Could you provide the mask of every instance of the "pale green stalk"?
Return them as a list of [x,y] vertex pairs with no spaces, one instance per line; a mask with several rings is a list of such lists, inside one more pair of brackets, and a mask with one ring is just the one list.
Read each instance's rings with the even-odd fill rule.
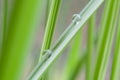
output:
[[119,80],[119,76],[120,72],[119,73],[120,65],[120,16],[119,19],[119,23],[118,21],[119,24],[117,30],[116,42],[115,47],[114,58],[113,59],[112,68],[110,80]]
[[[98,38],[97,41],[98,39],[97,43],[98,41],[97,45],[97,49],[99,49],[101,44],[101,41],[103,40],[101,40],[104,33],[105,27],[104,26],[106,23],[107,18],[109,14],[110,8],[111,10],[110,4],[110,0],[106,0],[105,3],[102,17],[100,24],[100,25],[97,38]],[[97,55],[98,55],[98,54],[97,53]]]
[[[48,21],[48,17],[50,12],[51,4],[52,0],[46,0],[46,5],[45,18],[45,25],[44,29],[46,29],[47,21]],[[43,77],[38,80],[49,80],[50,76],[49,71],[50,73],[50,69],[49,69],[43,74],[45,75],[41,76]]]
[[93,0],[95,1],[90,1],[86,7],[82,10],[82,12],[75,17],[74,16],[73,21],[69,26],[58,40],[56,44],[54,45],[56,46],[52,46],[54,47],[50,49],[51,53],[52,53],[51,55],[44,63],[41,67],[40,66],[38,70],[37,68],[37,70],[34,75],[34,76],[37,75],[39,75],[36,77],[41,77],[43,74],[55,60],[56,60],[63,50],[71,40],[72,38],[73,40],[73,38],[78,31],[80,30],[83,25],[90,17],[98,8],[103,2],[105,0]]
[[96,22],[95,20],[97,19],[95,19],[96,17],[95,13],[94,15],[92,15],[88,22],[89,26],[88,24],[88,37],[87,42],[88,40],[87,45],[87,50],[88,48],[87,52],[88,56],[87,54],[87,62],[86,69],[87,67],[86,72],[86,80],[92,80],[92,75],[93,77],[92,72],[93,69],[92,66],[93,68],[92,63],[92,57],[94,50],[93,52],[94,46],[94,30]]
[[[42,46],[40,54],[39,62],[41,59],[41,58],[44,54],[46,50],[49,50],[51,45],[52,39],[54,32],[55,26],[57,19],[58,14],[60,7],[61,0],[51,0],[51,6],[50,5],[50,0],[48,3],[48,7],[49,7],[50,7],[50,9],[48,8],[47,12],[48,12],[47,23],[45,29],[46,27],[45,32],[45,33]],[[47,72],[41,79],[42,80],[46,79],[45,78],[48,74]]]
[[[43,54],[44,55],[45,50],[51,49],[50,48],[51,44],[54,31],[55,26],[57,19],[58,14],[60,6],[61,0],[52,0],[51,6],[48,18],[46,28],[44,37],[42,46],[40,54],[40,58]],[[41,57],[39,60],[40,62]]]
[[[47,23],[45,29],[45,33],[42,46],[40,54],[39,62],[41,59],[41,58],[44,54],[46,50],[49,50],[51,45],[52,39],[54,33],[55,25],[57,20],[58,14],[60,7],[61,0],[51,0],[51,5],[49,0],[48,2],[47,7],[48,8],[47,12],[48,12]],[[48,78],[44,78],[49,74],[47,73],[40,79],[43,80]],[[49,10],[48,6],[49,7],[51,8]]]
[[101,40],[99,44],[98,51],[98,56],[96,65],[95,70],[94,76],[94,80],[104,80],[106,70],[108,62],[110,55],[110,53],[112,45],[113,38],[116,26],[116,24],[115,26],[117,18],[119,7],[118,8],[119,4],[119,0],[113,0],[115,1],[111,0],[106,0],[107,4],[105,10],[105,14],[106,16],[104,20],[103,19],[103,23],[101,27],[103,28],[103,33],[101,35],[100,40]]

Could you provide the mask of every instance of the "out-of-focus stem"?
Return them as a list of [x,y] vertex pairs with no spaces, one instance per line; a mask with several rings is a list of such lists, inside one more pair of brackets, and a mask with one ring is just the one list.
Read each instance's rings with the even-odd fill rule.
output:
[[112,67],[111,76],[110,80],[119,80],[119,76],[120,72],[119,73],[120,65],[120,16],[119,18],[119,23],[118,21],[119,24],[117,30],[117,35],[116,40],[115,49],[113,61]]
[[92,55],[94,51],[93,52],[94,46],[94,32],[96,21],[95,17],[96,19],[96,15],[94,15],[96,14],[92,15],[88,22],[89,26],[88,24],[88,33],[87,46],[87,60],[86,73],[86,79],[88,80],[92,80],[92,75],[93,77],[92,72],[92,66],[93,68],[92,63]]

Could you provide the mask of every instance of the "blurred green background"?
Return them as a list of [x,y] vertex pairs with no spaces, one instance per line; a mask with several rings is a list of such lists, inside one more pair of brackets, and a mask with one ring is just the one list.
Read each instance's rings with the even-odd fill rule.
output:
[[[29,50],[30,53],[28,53],[25,64],[24,68],[24,72],[22,74],[22,80],[26,80],[26,78],[28,75],[32,70],[38,62],[40,53],[40,51],[42,43],[45,30],[46,20],[46,14],[47,4],[47,0],[44,0],[42,4],[42,8],[41,12],[40,17],[37,17],[40,19],[37,29],[36,29],[34,34],[35,34],[33,39],[32,37],[32,48],[30,49]],[[62,0],[61,7],[59,13],[53,38],[52,46],[54,45],[57,40],[63,32],[71,22],[72,20],[72,16],[77,13],[78,13],[87,5],[88,1],[89,0]],[[70,52],[74,42],[74,38],[71,43],[68,46],[63,52],[62,56],[60,56],[58,60],[52,65],[48,72],[49,73],[49,80],[63,80],[66,64],[67,66],[68,56],[69,56],[71,52]],[[82,42],[78,44],[82,45],[80,47],[79,55],[79,58],[82,58],[86,52],[87,44],[87,35],[88,25],[87,22],[81,30],[80,35],[81,33],[81,37],[80,40]],[[100,24],[101,16],[101,15],[103,11],[104,4],[97,10],[96,15],[96,25],[94,31],[95,29],[94,35],[95,39],[94,43],[96,44],[98,40],[97,41],[96,37],[98,34]],[[4,6],[4,0],[0,0],[0,30],[1,34],[0,35],[0,44],[3,44],[1,43],[2,39],[2,32],[3,30],[1,26],[3,25],[3,21],[2,21],[4,13],[3,14]],[[76,78],[76,80],[85,80],[85,75],[86,77],[85,70],[85,64],[83,64],[80,71],[78,71],[79,73]],[[114,54],[111,54],[111,59],[110,57],[109,63],[106,74],[105,79],[106,80],[111,80],[109,79],[111,70],[112,55]],[[11,13],[11,11],[14,0],[8,0],[8,14],[9,14]],[[96,50],[96,46],[94,46],[94,52],[93,57],[94,57]],[[8,21],[10,17],[9,15],[8,15]],[[94,62],[94,59],[93,60]]]

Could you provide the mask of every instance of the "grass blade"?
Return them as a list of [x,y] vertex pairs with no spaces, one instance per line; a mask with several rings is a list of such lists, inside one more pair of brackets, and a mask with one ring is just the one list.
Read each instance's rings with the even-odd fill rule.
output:
[[[44,55],[45,51],[49,50],[51,45],[52,39],[54,33],[55,25],[57,20],[58,14],[60,7],[61,0],[51,0],[51,4],[50,6],[50,1],[48,1],[48,5],[47,6],[48,10],[47,10],[49,14],[48,17],[45,18],[48,18],[47,21],[45,33],[42,46],[40,54],[39,62],[40,61],[42,56]],[[45,77],[44,75],[41,79],[42,80],[44,80],[44,76]],[[44,74],[47,75],[48,75],[48,73]],[[48,7],[49,5],[50,9]]]
[[4,42],[3,41],[2,57],[0,61],[0,80],[19,80],[21,79],[22,67],[24,63],[26,56],[27,58],[27,53],[29,53],[29,48],[30,50],[33,37],[33,35],[35,32],[36,27],[35,27],[39,20],[38,21],[39,10],[41,6],[41,0],[35,0],[37,1],[31,0],[15,0],[15,3],[14,3],[12,12],[10,16],[10,20],[8,22],[8,33]]
[[60,6],[61,0],[52,0],[50,11],[48,18],[47,24],[46,27],[45,34],[42,46],[41,50],[40,54],[41,52],[40,57],[44,54],[44,51],[50,49],[50,46],[51,44],[54,31],[56,21],[58,14],[58,13]]
[[119,80],[119,76],[118,78],[119,74],[120,64],[120,16],[119,18],[119,24],[117,30],[117,35],[116,40],[115,49],[113,61],[112,67],[111,76],[110,80]]
[[92,57],[94,45],[94,30],[96,21],[95,17],[96,17],[95,13],[94,16],[93,14],[88,22],[89,26],[88,27],[88,40],[87,47],[88,45],[87,55],[88,53],[87,58],[87,67],[86,65],[87,69],[86,72],[87,70],[86,75],[86,79],[88,80],[92,80],[92,75],[93,77],[92,72],[92,66],[93,68],[92,63]]
[[107,11],[106,9],[105,13],[106,14],[107,12],[107,17],[105,19],[102,26],[103,29],[104,27],[103,32],[101,35],[101,39],[100,37],[101,42],[98,44],[100,44],[98,50],[98,55],[97,62],[94,75],[94,80],[104,80],[106,69],[108,62],[110,54],[112,43],[115,30],[116,27],[115,26],[117,18],[119,7],[118,8],[119,4],[119,0],[113,0],[115,1],[111,0],[107,0],[106,2],[107,2],[106,8],[109,10]]

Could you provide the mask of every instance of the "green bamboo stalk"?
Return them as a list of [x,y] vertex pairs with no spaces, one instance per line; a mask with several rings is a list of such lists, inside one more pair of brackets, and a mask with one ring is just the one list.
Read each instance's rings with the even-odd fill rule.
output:
[[81,45],[81,43],[82,37],[81,39],[82,35],[81,32],[82,34],[81,29],[76,35],[73,41],[74,41],[72,47],[71,45],[71,50],[69,56],[68,54],[68,59],[66,63],[64,72],[65,72],[63,76],[64,79],[62,80],[74,80],[70,78],[72,77],[71,76],[75,74],[73,73],[76,67],[76,66],[78,63],[80,56],[81,47],[80,49]]
[[23,71],[23,65],[25,61],[26,56],[27,58],[27,53],[29,53],[29,49],[33,46],[31,46],[33,37],[35,32],[36,27],[39,20],[38,19],[38,18],[40,14],[39,9],[40,11],[42,0],[35,0],[37,1],[31,0],[15,0],[15,3],[14,3],[12,12],[10,16],[10,20],[8,22],[8,29],[7,33],[8,33],[4,42],[3,41],[2,56],[0,62],[0,80],[21,80],[21,74]]
[[45,34],[42,46],[40,54],[40,57],[39,62],[41,58],[41,57],[44,53],[44,51],[50,49],[50,46],[51,44],[54,31],[55,25],[57,19],[58,13],[60,6],[61,0],[52,0],[50,11],[48,18],[47,24],[46,27]]
[[90,1],[86,7],[82,10],[82,12],[75,17],[73,19],[72,23],[70,25],[65,31],[62,35],[58,40],[58,42],[54,45],[56,46],[52,46],[54,47],[50,49],[50,50],[52,54],[44,63],[40,68],[39,66],[39,68],[35,73],[35,75],[39,75],[36,77],[41,77],[46,70],[46,69],[50,68],[49,67],[61,53],[63,50],[75,35],[81,28],[83,25],[90,17],[98,8],[104,1],[105,0],[93,0],[95,1]]
[[113,59],[112,68],[110,80],[119,80],[119,76],[120,62],[120,16],[119,19],[119,24],[117,30],[117,34],[115,47],[114,58]]
[[102,37],[102,34],[103,36],[105,28],[104,25],[106,24],[106,20],[107,20],[110,9],[111,9],[110,4],[110,0],[106,0],[108,1],[105,1],[105,5],[103,13],[101,22],[100,23],[99,31],[98,35],[99,33],[98,40],[98,50],[100,47],[101,43],[102,39],[101,41]]
[[87,66],[86,72],[87,70],[86,75],[86,80],[92,80],[92,75],[93,77],[92,72],[92,68],[93,70],[92,66],[93,68],[92,63],[92,57],[94,45],[94,30],[96,22],[96,18],[95,20],[96,15],[94,15],[96,14],[92,15],[88,22],[89,26],[88,27],[88,37],[87,41],[88,39],[87,46],[88,50],[87,51],[88,56],[87,57],[87,65],[86,68]]
[[[101,40],[99,44],[98,51],[98,56],[96,65],[95,70],[94,76],[94,80],[104,80],[106,69],[108,62],[110,54],[112,43],[115,30],[116,27],[115,26],[117,18],[119,7],[118,8],[119,4],[119,0],[113,0],[115,1],[111,0],[107,0],[107,4],[105,9],[106,11],[105,10],[105,15],[108,14],[106,18],[105,16],[105,19],[102,25],[102,29],[104,26],[103,33],[101,35],[100,41]],[[106,10],[107,8],[108,10],[108,11]]]

